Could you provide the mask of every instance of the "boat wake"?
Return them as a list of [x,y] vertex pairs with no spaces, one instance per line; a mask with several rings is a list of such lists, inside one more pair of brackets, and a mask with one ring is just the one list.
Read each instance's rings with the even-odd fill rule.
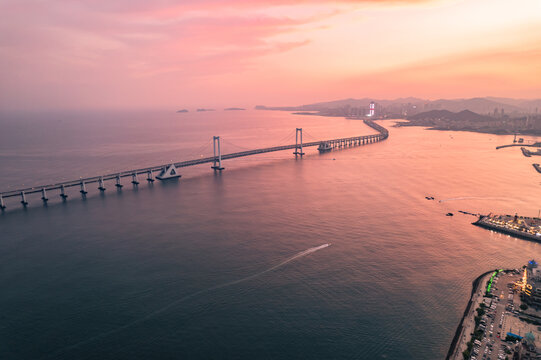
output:
[[465,200],[509,200],[508,198],[500,197],[478,197],[473,196],[469,197],[461,197],[445,199],[439,200],[440,204],[442,202],[454,201]]
[[74,349],[78,347],[106,337],[120,332],[148,320],[167,311],[182,302],[200,295],[206,293],[238,284],[251,280],[278,269],[295,260],[313,253],[330,246],[332,244],[328,243],[319,246],[310,248],[306,250],[302,251],[287,259],[267,269],[252,275],[239,279],[210,287],[193,293],[180,298],[163,307],[148,314],[142,317],[110,331],[104,332],[74,344],[61,349],[45,357],[47,359],[57,356],[64,352]]

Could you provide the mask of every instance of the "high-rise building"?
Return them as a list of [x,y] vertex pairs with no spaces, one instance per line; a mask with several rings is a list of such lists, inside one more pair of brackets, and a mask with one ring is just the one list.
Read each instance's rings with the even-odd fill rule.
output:
[[373,102],[370,102],[369,112],[368,116],[372,117],[375,116],[375,104],[376,106],[375,102],[371,101]]

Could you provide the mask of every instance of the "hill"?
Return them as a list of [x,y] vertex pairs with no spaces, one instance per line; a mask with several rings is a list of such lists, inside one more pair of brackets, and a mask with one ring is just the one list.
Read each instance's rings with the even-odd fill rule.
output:
[[453,112],[446,110],[432,110],[430,111],[424,112],[408,117],[408,120],[432,120],[457,121],[468,121],[472,122],[489,121],[494,120],[488,116],[481,115],[469,110],[465,110],[458,112]]
[[414,112],[436,110],[447,110],[453,112],[460,112],[464,110],[468,110],[480,114],[493,114],[496,109],[501,115],[502,109],[505,114],[511,114],[515,115],[528,113],[533,114],[541,111],[541,99],[516,99],[496,97],[481,97],[461,99],[446,99],[430,100],[412,97],[400,98],[390,100],[386,99],[362,98],[358,99],[352,98],[324,102],[320,102],[295,106],[277,107],[270,107],[259,105],[255,109],[270,110],[297,111],[322,111],[347,107],[354,108],[367,108],[372,100],[380,106],[386,108],[387,112],[394,112],[406,109],[408,114]]

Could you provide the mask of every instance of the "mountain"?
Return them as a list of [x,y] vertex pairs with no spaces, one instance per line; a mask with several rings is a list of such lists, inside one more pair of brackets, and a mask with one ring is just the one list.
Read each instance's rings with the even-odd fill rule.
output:
[[449,121],[468,121],[473,122],[490,121],[494,119],[490,117],[478,114],[469,110],[465,110],[458,112],[453,112],[446,110],[433,110],[424,112],[408,117],[408,120],[431,120],[435,119]]
[[346,106],[355,107],[368,107],[371,101],[378,103],[379,105],[386,106],[398,104],[407,104],[407,103],[420,105],[425,103],[429,100],[427,100],[411,97],[406,98],[400,98],[392,100],[380,99],[367,98],[355,99],[351,98],[347,99],[316,103],[304,105],[301,106],[303,110],[312,110],[316,111],[326,109],[338,108]]
[[465,110],[469,110],[481,114],[493,114],[496,109],[500,114],[502,110],[507,114],[514,114],[535,113],[537,108],[541,113],[541,99],[517,99],[494,97],[481,97],[461,99],[447,99],[429,100],[412,97],[410,97],[389,100],[385,99],[364,98],[358,99],[352,98],[294,106],[280,107],[268,107],[260,105],[255,109],[294,111],[320,111],[324,110],[348,107],[355,108],[367,108],[372,100],[380,106],[388,108],[404,108],[405,105],[418,111],[441,110],[446,110],[454,112],[459,112]]
[[499,110],[504,109],[505,113],[512,113],[514,112],[519,113],[525,110],[517,106],[506,103],[495,101],[485,98],[472,98],[470,99],[453,99],[451,100],[443,99],[432,101],[425,106],[424,110],[433,109],[443,109],[456,112],[468,109],[477,113],[493,113],[495,109]]

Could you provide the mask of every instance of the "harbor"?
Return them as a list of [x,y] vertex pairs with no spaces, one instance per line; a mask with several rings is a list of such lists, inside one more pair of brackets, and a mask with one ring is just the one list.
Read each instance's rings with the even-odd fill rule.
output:
[[465,360],[490,359],[506,360],[513,359],[520,360],[539,359],[541,355],[541,297],[541,272],[535,260],[531,260],[520,269],[498,269],[484,273],[477,278],[473,284],[472,294],[465,311],[465,315],[459,325],[446,359],[461,359]]

